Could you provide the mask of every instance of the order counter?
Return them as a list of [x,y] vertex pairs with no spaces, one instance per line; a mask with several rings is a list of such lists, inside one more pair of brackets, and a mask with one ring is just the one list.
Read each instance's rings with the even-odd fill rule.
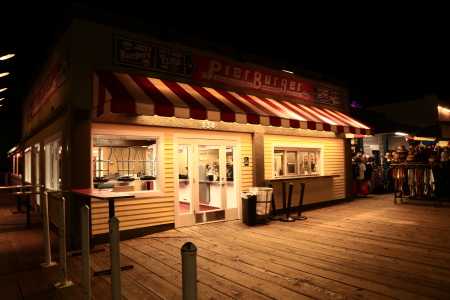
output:
[[333,178],[341,176],[339,175],[323,175],[319,176],[313,175],[307,175],[309,176],[293,177],[283,177],[268,179],[264,180],[267,185],[271,183],[278,182],[288,181],[305,180],[321,179],[328,178]]

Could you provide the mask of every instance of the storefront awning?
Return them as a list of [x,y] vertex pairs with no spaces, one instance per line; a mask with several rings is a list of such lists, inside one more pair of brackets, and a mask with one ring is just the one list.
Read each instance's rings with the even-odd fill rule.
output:
[[94,88],[92,117],[96,118],[104,114],[117,113],[185,118],[190,118],[201,120],[231,122],[260,125],[328,131],[369,135],[373,135],[374,129],[341,112],[251,95],[180,83],[165,80],[105,71],[94,71]]

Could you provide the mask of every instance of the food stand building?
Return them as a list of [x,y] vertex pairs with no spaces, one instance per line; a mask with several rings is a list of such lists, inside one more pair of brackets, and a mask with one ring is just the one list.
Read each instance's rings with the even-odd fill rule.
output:
[[[295,182],[294,199],[298,193],[299,178],[307,181],[304,205],[352,198],[350,141],[348,137],[354,134],[371,135],[374,130],[349,116],[348,90],[345,86],[328,84],[315,74],[293,75],[280,71],[282,64],[247,55],[245,64],[232,59],[237,51],[172,32],[170,42],[157,39],[160,28],[74,6],[71,17],[53,46],[26,97],[23,107],[23,134],[24,182],[45,184],[46,189],[63,190],[94,188],[106,183],[116,191],[135,193],[136,199],[115,201],[116,216],[120,219],[121,238],[129,238],[177,227],[214,221],[241,219],[241,192],[255,186],[274,185],[277,208],[281,208],[280,181]],[[69,193],[67,197],[67,233],[70,248],[77,248],[80,199]],[[108,228],[108,203],[92,201],[92,233],[100,238],[107,235]],[[57,200],[50,197],[49,204],[51,222],[57,224]],[[33,199],[33,205],[39,209],[39,199]]]

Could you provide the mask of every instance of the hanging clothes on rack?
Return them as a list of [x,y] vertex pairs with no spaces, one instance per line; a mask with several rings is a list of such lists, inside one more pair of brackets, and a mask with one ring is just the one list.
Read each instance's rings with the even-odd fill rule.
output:
[[361,180],[365,179],[365,173],[364,173],[366,169],[366,167],[364,163],[360,162],[358,162],[358,166],[359,172],[357,179]]
[[416,170],[411,168],[410,168],[407,170],[408,174],[408,182],[410,194],[411,197],[415,197],[417,195],[416,176]]
[[365,182],[367,182],[369,188],[369,192],[371,192],[372,191],[374,187],[373,182],[374,167],[372,162],[367,162],[366,164],[365,162],[364,178]]
[[[417,198],[438,200],[440,203],[439,194],[435,192],[439,190],[441,183],[440,179],[440,169],[438,164],[404,164],[398,165],[392,164],[390,167],[390,173],[392,177],[394,185],[395,198],[400,198],[404,196],[415,199]],[[399,192],[400,196],[397,196],[397,192]]]
[[388,190],[388,185],[387,180],[388,176],[386,175],[387,171],[381,166],[374,167],[374,168],[372,172],[372,192],[378,194],[382,193],[386,193]]

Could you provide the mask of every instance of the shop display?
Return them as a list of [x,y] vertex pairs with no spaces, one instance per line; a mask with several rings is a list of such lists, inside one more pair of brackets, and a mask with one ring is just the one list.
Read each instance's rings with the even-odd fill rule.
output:
[[449,155],[448,148],[446,147],[444,148],[443,149],[441,153],[441,161],[444,162],[448,161],[449,159]]
[[402,199],[403,196],[407,196],[411,199],[428,199],[440,201],[440,197],[444,196],[443,189],[443,183],[441,180],[445,171],[439,164],[413,164],[409,165],[405,164],[398,165],[397,163],[390,166],[388,171],[391,175],[394,181],[395,198],[394,202],[397,203],[396,199],[398,198]]
[[[407,153],[408,155],[408,150],[406,150],[405,146],[399,146],[396,152],[396,158],[398,162],[402,162],[406,161]],[[395,158],[395,155],[394,156]]]
[[381,190],[380,185],[384,185],[378,177],[378,173],[380,168],[376,164],[374,156],[370,156],[364,155],[359,151],[353,158],[353,183],[354,195],[361,195],[365,196],[369,193],[374,192],[378,192]]

